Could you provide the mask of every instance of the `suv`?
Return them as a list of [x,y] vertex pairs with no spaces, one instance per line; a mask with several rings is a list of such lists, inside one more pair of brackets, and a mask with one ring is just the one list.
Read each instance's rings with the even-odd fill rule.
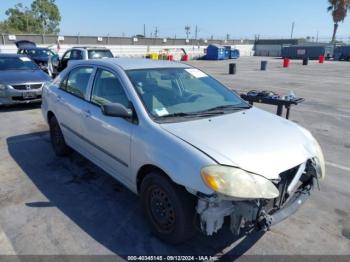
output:
[[65,52],[60,61],[58,67],[58,71],[60,72],[64,70],[67,67],[70,60],[85,60],[96,59],[109,58],[113,58],[113,54],[112,53],[109,49],[102,47],[73,47]]

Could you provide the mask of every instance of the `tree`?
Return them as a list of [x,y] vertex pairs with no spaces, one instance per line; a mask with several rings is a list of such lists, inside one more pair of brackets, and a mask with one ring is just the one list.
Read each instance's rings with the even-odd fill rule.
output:
[[332,38],[332,43],[335,43],[336,39],[336,35],[339,25],[340,22],[343,22],[346,16],[350,6],[350,0],[328,0],[329,3],[328,12],[332,12],[332,14],[334,25],[333,33]]
[[55,0],[34,0],[32,4],[31,5],[31,9],[35,18],[41,23],[42,33],[49,34],[55,34],[59,33],[59,24],[61,20],[61,16],[58,8],[56,4],[55,5]]
[[6,21],[0,22],[0,31],[8,33],[25,33],[48,34],[52,34],[59,33],[59,25],[61,18],[58,7],[56,5],[54,0],[36,0],[32,3],[31,8],[26,7],[21,4],[16,4],[13,8],[9,8],[5,13],[7,17]]

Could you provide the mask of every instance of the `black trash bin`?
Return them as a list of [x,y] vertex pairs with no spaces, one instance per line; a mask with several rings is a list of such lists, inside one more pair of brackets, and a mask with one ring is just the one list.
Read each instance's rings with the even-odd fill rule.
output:
[[261,61],[261,71],[266,71],[267,67],[267,61]]
[[230,63],[229,66],[229,74],[236,74],[236,72],[237,68],[235,63]]
[[305,57],[304,59],[303,57],[303,64],[304,66],[308,65],[309,61],[309,57]]

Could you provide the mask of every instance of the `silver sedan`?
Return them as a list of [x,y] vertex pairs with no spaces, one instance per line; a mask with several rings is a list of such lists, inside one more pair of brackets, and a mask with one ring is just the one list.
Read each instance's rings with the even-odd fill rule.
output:
[[256,227],[265,230],[294,213],[309,196],[313,187],[325,176],[325,163],[321,148],[310,132],[292,122],[250,106],[232,91],[205,73],[188,65],[174,62],[128,59],[107,59],[76,62],[63,72],[50,84],[43,88],[42,112],[50,127],[51,138],[54,151],[60,156],[68,154],[72,148],[81,153],[131,190],[140,196],[140,200],[152,229],[159,238],[172,243],[178,243],[192,236],[196,227],[209,236],[222,228],[225,217],[229,217],[233,234],[240,234],[241,230]]
[[29,58],[23,55],[11,54],[0,54],[0,105],[7,105],[25,103],[41,102],[42,87],[44,83],[52,79],[45,73]]

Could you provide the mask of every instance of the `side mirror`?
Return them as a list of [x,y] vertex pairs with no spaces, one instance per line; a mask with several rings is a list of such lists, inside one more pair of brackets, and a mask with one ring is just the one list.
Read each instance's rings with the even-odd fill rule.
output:
[[101,108],[103,114],[107,116],[125,118],[123,119],[128,119],[132,118],[133,114],[132,110],[127,108],[124,106],[118,103],[109,103],[111,104],[102,105]]

